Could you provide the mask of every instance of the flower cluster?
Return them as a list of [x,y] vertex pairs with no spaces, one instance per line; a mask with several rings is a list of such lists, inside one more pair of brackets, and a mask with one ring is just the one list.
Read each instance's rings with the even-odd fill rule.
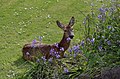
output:
[[59,58],[60,57],[60,53],[58,52],[53,48],[50,50],[50,55],[54,57]]
[[80,45],[78,45],[80,44],[76,45],[69,49],[68,51],[71,55],[73,53],[74,58],[75,57],[82,52],[80,49]]
[[50,53],[51,56],[58,58],[60,58],[60,53],[65,50],[64,49],[63,47],[60,47],[60,51],[55,50],[57,49],[51,48]]
[[42,56],[41,59],[45,62],[47,59],[46,60],[45,56]]
[[106,14],[107,8],[102,7],[102,8],[99,9],[100,13],[98,16],[98,18],[104,22],[106,20],[105,16],[106,18]]
[[35,47],[35,43],[38,42],[34,39],[32,42],[31,47],[35,48],[33,47]]

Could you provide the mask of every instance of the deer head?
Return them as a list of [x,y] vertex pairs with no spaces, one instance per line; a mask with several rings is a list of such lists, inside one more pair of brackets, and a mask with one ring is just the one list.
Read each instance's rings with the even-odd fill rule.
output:
[[58,26],[59,27],[63,30],[66,38],[74,39],[72,38],[74,37],[73,26],[75,21],[74,17],[72,17],[68,25],[64,25],[58,21],[56,21],[56,22]]

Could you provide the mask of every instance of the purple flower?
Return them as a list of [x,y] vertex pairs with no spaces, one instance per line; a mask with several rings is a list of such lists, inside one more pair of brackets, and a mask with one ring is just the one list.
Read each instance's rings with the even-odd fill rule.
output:
[[32,42],[32,47],[35,47],[35,43],[38,42],[34,39]]
[[60,58],[60,55],[58,54],[54,55],[57,57],[55,58]]
[[96,38],[92,38],[91,43],[94,43],[95,39]]
[[51,58],[47,61],[52,62],[53,58]]
[[84,41],[83,41],[79,44],[82,46],[84,46]]
[[50,54],[50,55],[54,56],[54,52],[56,51],[52,48],[51,47]]
[[108,26],[108,29],[111,29],[112,27],[113,26]]
[[73,51],[72,48],[68,49],[69,54],[70,53],[74,52]]
[[101,19],[102,19],[102,15],[98,15],[98,18]]
[[73,49],[75,53],[79,52],[80,48],[78,44],[77,46],[73,46]]
[[64,71],[65,73],[69,72],[68,69],[64,67]]
[[74,57],[78,56],[77,55],[77,53],[74,53]]
[[111,41],[107,41],[107,44],[110,45],[111,45]]
[[106,11],[106,9],[102,8],[101,8],[98,10],[102,13],[105,13]]
[[46,60],[45,56],[43,56],[41,57],[43,61],[47,61]]
[[102,46],[98,46],[99,51],[102,51]]
[[62,47],[61,46],[60,51],[64,51],[64,48]]
[[37,59],[36,62],[39,63],[40,61],[40,59]]
[[68,43],[71,39],[69,36],[67,39],[67,41]]
[[59,47],[58,43],[55,43],[55,45],[58,49]]

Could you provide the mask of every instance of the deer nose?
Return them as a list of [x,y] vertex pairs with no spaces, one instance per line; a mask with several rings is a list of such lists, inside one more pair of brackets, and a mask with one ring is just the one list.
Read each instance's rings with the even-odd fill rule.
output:
[[74,35],[72,35],[68,36],[72,39],[73,39]]

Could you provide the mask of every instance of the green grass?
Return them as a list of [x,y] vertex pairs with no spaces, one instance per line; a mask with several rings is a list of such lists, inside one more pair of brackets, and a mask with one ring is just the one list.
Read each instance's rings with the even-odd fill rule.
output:
[[[76,22],[74,26],[75,32],[75,37],[72,42],[79,42],[82,37],[83,37],[84,29],[82,25],[81,25],[83,21],[84,15],[79,11],[81,11],[86,15],[89,11],[90,13],[90,3],[93,1],[85,0],[87,1],[81,0],[37,0],[0,0],[0,46],[0,79],[4,79],[17,78],[18,75],[23,75],[25,71],[27,71],[30,67],[31,65],[23,60],[22,58],[22,54],[21,50],[24,44],[30,42],[34,39],[38,39],[39,36],[44,36],[43,41],[43,43],[50,44],[57,42],[58,42],[61,40],[63,33],[61,29],[57,27],[56,22],[56,20],[58,20],[62,22],[63,24],[67,24],[72,16],[74,16],[76,20]],[[50,19],[49,17],[50,15]]]

